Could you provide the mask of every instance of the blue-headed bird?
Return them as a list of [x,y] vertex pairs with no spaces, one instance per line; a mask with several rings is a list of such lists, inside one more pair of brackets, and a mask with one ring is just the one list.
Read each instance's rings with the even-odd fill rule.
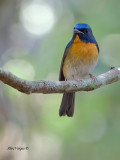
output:
[[[94,37],[91,29],[89,25],[87,24],[81,23],[74,25],[73,35],[72,39],[68,44],[65,49],[61,64],[59,78],[60,81],[71,81],[75,80],[79,81],[79,80],[84,78],[88,75],[90,75],[92,79],[92,77],[91,72],[93,71],[97,63],[98,59],[99,48],[97,43]],[[75,93],[73,92],[71,93],[64,93],[63,95],[62,102],[60,107],[59,114],[61,116],[63,116],[68,115],[66,116],[72,117],[74,113],[74,109]]]

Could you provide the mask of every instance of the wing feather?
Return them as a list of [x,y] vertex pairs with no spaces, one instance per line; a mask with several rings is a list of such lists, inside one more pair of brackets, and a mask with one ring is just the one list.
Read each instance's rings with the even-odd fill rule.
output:
[[61,63],[60,71],[59,76],[59,81],[65,81],[65,78],[63,72],[63,67],[65,59],[71,45],[72,45],[72,41],[70,41],[66,47],[64,53]]

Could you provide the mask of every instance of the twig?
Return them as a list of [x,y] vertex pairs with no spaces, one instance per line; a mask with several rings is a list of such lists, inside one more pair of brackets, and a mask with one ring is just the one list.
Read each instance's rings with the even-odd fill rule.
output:
[[75,81],[57,81],[59,82],[47,81],[42,80],[40,81],[28,81],[17,77],[11,73],[1,68],[0,69],[0,80],[4,83],[10,86],[19,91],[27,94],[36,93],[41,93],[45,94],[56,93],[75,92],[80,91],[89,91],[94,90],[96,89],[104,86],[115,82],[120,80],[120,67],[116,68],[112,68],[111,70],[96,77],[96,81],[90,78],[88,79],[80,80],[79,82]]

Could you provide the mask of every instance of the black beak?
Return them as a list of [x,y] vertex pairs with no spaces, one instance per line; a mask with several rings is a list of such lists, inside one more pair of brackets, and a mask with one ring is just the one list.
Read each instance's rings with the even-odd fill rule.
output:
[[85,34],[77,29],[72,30],[75,32],[73,33],[78,33]]

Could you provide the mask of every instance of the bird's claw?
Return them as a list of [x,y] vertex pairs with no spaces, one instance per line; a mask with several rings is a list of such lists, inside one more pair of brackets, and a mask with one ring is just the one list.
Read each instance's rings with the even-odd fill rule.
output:
[[80,82],[83,80],[76,78],[75,81]]
[[97,78],[91,74],[89,74],[90,77],[96,84]]

